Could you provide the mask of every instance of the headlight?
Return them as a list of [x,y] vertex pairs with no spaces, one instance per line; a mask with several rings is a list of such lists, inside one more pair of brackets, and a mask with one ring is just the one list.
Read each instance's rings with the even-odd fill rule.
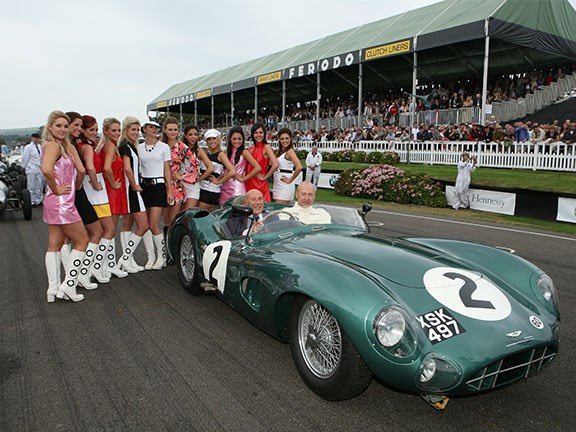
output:
[[400,307],[392,306],[382,310],[375,318],[373,324],[373,329],[375,337],[385,350],[396,357],[403,358],[412,354],[416,348],[416,336],[408,320],[405,312]]
[[462,373],[460,368],[456,362],[449,357],[445,355],[434,353],[429,353],[423,360],[419,369],[419,374],[416,380],[416,385],[424,392],[445,392],[459,385],[462,379]]
[[405,332],[406,326],[406,322],[403,316],[398,310],[390,308],[379,315],[375,323],[375,333],[378,340],[384,347],[390,347],[396,345],[402,338]]
[[546,301],[553,303],[557,308],[557,304],[556,291],[552,279],[546,274],[542,273],[539,277],[536,284],[543,296]]

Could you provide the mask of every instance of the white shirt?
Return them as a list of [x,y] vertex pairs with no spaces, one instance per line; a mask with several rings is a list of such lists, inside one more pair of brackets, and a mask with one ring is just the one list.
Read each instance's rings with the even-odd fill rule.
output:
[[319,167],[322,163],[322,155],[318,151],[315,156],[312,152],[309,152],[306,158],[306,165],[307,167],[312,166]]
[[171,151],[169,145],[163,142],[159,141],[152,146],[142,143],[138,145],[138,157],[140,162],[141,176],[144,178],[164,178],[164,162],[171,161]]
[[31,142],[25,146],[22,155],[22,165],[24,169],[30,172],[36,171],[40,171],[42,163],[42,154],[41,145]]
[[299,206],[297,202],[293,207],[284,209],[287,212],[298,218],[302,223],[307,224],[331,224],[331,217],[329,213],[323,208],[311,207],[306,208]]

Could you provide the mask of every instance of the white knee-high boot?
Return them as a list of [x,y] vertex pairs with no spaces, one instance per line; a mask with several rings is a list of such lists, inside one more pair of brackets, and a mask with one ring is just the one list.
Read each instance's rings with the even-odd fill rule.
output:
[[[130,231],[122,231],[121,234],[121,242],[123,250],[122,255],[124,255],[127,247],[128,240],[131,236],[133,233]],[[144,267],[137,264],[137,263],[134,259],[133,255],[131,255],[130,258],[130,265],[133,271],[128,273],[130,273],[139,272],[144,270]],[[118,263],[119,267],[120,265],[120,260]]]
[[121,269],[117,266],[115,248],[115,239],[111,239],[108,246],[107,269],[107,275],[113,275],[119,278],[123,278],[128,276],[128,273]]
[[48,279],[47,302],[54,302],[59,287],[61,283],[60,277],[61,277],[61,252],[46,252],[45,259],[45,263]]
[[69,270],[71,265],[71,260],[70,256],[71,250],[71,244],[69,243],[64,243],[61,249],[61,262],[66,274]]
[[147,230],[143,237],[143,242],[147,253],[148,259],[144,267],[146,271],[154,268],[156,257],[154,245],[154,240],[151,230]]
[[111,240],[102,238],[98,244],[96,252],[91,268],[90,272],[99,283],[106,283],[110,282],[110,279],[105,273],[108,254],[108,247]]
[[81,294],[77,294],[76,289],[79,273],[82,266],[82,262],[85,256],[85,252],[74,249],[70,253],[71,263],[69,271],[67,271],[65,279],[59,287],[56,297],[61,299],[66,297],[75,302],[83,300],[84,296]]
[[154,243],[156,247],[157,251],[157,259],[152,268],[155,270],[159,270],[166,266],[166,252],[164,234],[153,235]]
[[129,273],[136,273],[141,270],[139,270],[133,266],[131,259],[135,250],[142,239],[143,238],[133,233],[127,239],[123,254],[119,261],[118,266],[123,269]]
[[85,252],[85,256],[82,261],[82,265],[80,269],[80,273],[77,280],[77,285],[89,290],[98,288],[98,284],[90,281],[90,268],[96,252],[98,245],[95,243],[89,243]]

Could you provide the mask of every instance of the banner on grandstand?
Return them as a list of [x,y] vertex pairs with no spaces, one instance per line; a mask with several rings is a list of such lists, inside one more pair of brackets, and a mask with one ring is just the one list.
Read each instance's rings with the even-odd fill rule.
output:
[[390,56],[406,53],[411,51],[412,46],[412,42],[411,38],[406,40],[400,41],[393,43],[369,48],[364,51],[364,61],[367,61]]
[[[487,190],[468,189],[468,194],[470,205],[470,209],[484,211],[492,212],[509,215],[514,215],[515,211],[516,198],[516,194],[499,192]],[[456,192],[454,186],[446,186],[446,195],[449,206],[453,206],[456,202]]]
[[576,223],[576,199],[565,198],[559,197],[558,200],[558,205],[557,220],[565,222]]
[[285,80],[295,78],[311,75],[319,72],[323,72],[345,66],[349,66],[359,62],[359,53],[356,51],[330,57],[284,69],[283,75]]

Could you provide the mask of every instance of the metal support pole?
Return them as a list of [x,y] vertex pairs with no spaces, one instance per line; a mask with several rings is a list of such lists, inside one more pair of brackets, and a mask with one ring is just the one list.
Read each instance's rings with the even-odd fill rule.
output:
[[413,64],[412,90],[411,116],[411,128],[415,121],[417,100],[415,96],[417,91],[416,87],[418,82],[417,75],[417,62],[416,41],[416,37],[414,40]]
[[258,121],[258,88],[259,87],[255,86],[254,91],[254,123],[257,123]]
[[358,108],[357,127],[362,127],[362,103],[363,105],[362,96],[363,72],[363,65],[360,61],[359,65],[358,84]]
[[285,126],[286,110],[286,80],[283,80],[282,83],[282,124],[283,128]]
[[316,132],[319,133],[320,127],[320,111],[321,91],[321,81],[320,72],[318,72],[317,75],[317,84],[316,113]]
[[485,21],[485,41],[484,64],[483,71],[482,94],[482,99],[480,118],[477,123],[484,124],[486,119],[485,120],[486,106],[487,102],[486,97],[488,81],[489,52],[489,45],[490,41],[489,34],[489,22],[487,18]]
[[211,127],[213,128],[215,127],[214,110],[214,98],[215,97],[211,96]]
[[194,100],[194,123],[197,127],[198,124],[197,109],[197,100]]
[[234,92],[231,92],[231,105],[230,109],[231,125],[232,127],[234,124]]
[[179,109],[180,113],[179,114],[179,127],[181,131],[183,128],[183,112],[182,105],[180,102]]

